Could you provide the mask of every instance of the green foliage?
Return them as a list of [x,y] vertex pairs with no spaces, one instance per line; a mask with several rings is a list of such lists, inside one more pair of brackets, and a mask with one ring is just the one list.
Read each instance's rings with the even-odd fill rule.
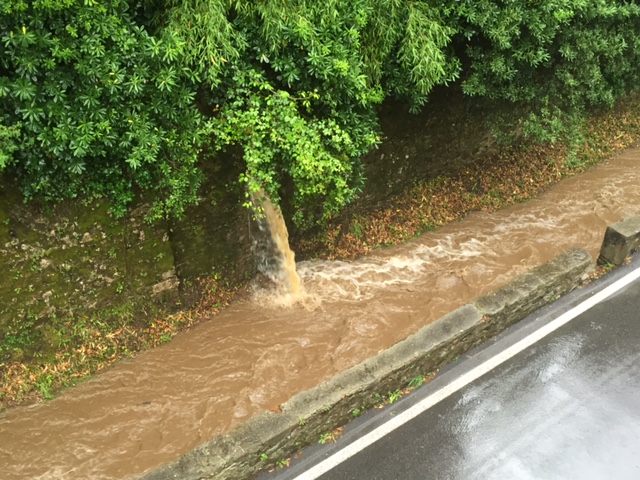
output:
[[[159,200],[152,214],[159,216],[167,212],[180,214],[187,203],[195,201],[200,176],[195,166],[199,147],[205,138],[208,124],[192,104],[199,78],[180,64],[185,45],[168,30],[156,38],[136,23],[126,2],[114,0],[98,3],[66,0],[41,2],[6,1],[0,19],[0,114],[4,124],[0,134],[0,168],[7,169],[18,177],[27,198],[38,196],[50,200],[81,196],[88,198],[110,196],[119,211],[132,199],[134,187],[157,190]],[[14,145],[7,143],[7,128]],[[21,148],[14,149],[17,140]]]
[[240,179],[247,183],[249,193],[258,193],[263,187],[274,201],[279,201],[279,187],[283,181],[283,173],[288,174],[296,187],[295,205],[298,209],[318,198],[324,199],[323,214],[325,218],[337,213],[342,206],[351,201],[362,184],[362,176],[355,161],[376,143],[375,120],[364,115],[354,118],[319,118],[312,115],[304,116],[300,110],[300,104],[321,99],[317,91],[300,93],[300,97],[294,97],[285,90],[278,90],[269,83],[261,72],[248,69],[237,72],[233,79],[237,86],[228,90],[224,105],[213,123],[217,148],[236,143],[243,145],[247,169]]
[[405,97],[416,105],[423,104],[432,87],[456,76],[442,49],[452,30],[439,24],[437,12],[424,4],[373,0],[313,2],[295,1],[230,2],[191,0],[172,4],[164,22],[181,35],[185,43],[197,45],[193,56],[188,58],[189,67],[202,75],[210,89],[208,97],[212,107],[214,143],[216,151],[234,143],[243,146],[247,170],[240,180],[247,183],[249,195],[264,189],[277,203],[283,185],[292,183],[296,223],[330,218],[358,194],[363,184],[359,159],[379,142],[376,108],[388,92]]
[[511,102],[522,115],[508,120],[509,129],[546,142],[572,134],[587,108],[608,104],[639,85],[640,7],[634,2],[570,0],[511,1],[493,0],[327,0],[323,2],[264,0],[248,2],[237,0],[5,0],[0,9],[0,168],[19,178],[26,197],[50,199],[108,196],[115,200],[115,212],[122,213],[137,190],[155,190],[157,201],[150,216],[180,215],[188,204],[196,202],[201,176],[198,164],[204,144],[212,154],[235,144],[243,147],[246,170],[239,179],[247,184],[247,195],[263,190],[276,201],[290,194],[298,223],[327,220],[357,196],[364,182],[359,158],[380,142],[376,107],[388,96],[401,98],[415,111],[425,105],[434,86],[460,80],[466,94]]
[[395,391],[391,392],[388,393],[388,401],[389,405],[390,405],[396,402],[400,399],[402,398],[402,394],[399,389]]
[[[412,103],[412,110],[416,111],[427,102],[428,96],[434,86],[440,84],[447,84],[457,78],[460,68],[460,62],[455,56],[446,54],[445,49],[451,41],[451,36],[455,33],[455,29],[442,24],[439,11],[425,3],[417,2],[409,2],[406,18],[406,30],[401,39],[396,62],[403,68],[390,71],[391,80],[389,84],[393,93],[409,98]],[[408,75],[410,82],[402,81]],[[396,32],[399,26],[395,26]]]
[[16,141],[20,135],[20,126],[19,124],[8,127],[0,123],[0,172],[4,169],[12,158],[14,153],[18,148]]
[[419,374],[412,379],[407,386],[408,389],[415,389],[423,385],[425,381],[425,377],[423,375]]
[[602,105],[611,106],[615,99],[628,92],[638,88],[640,51],[640,7],[633,2],[572,0],[543,0],[538,2],[485,0],[463,0],[458,2],[443,2],[443,13],[458,32],[457,41],[466,44],[464,61],[468,69],[463,82],[464,93],[508,101],[525,108],[529,113],[520,119],[523,135],[544,141],[553,141],[576,130],[586,109]]

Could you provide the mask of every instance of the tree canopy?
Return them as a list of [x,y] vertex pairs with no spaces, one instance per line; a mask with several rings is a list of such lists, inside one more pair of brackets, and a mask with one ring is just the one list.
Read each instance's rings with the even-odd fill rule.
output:
[[[216,161],[214,154],[230,145],[241,145],[247,169],[240,178],[252,193],[263,189],[277,202],[283,183],[292,182],[299,223],[311,217],[305,206],[322,203],[321,218],[330,218],[357,195],[363,184],[360,158],[380,141],[376,106],[389,96],[403,99],[414,111],[424,107],[434,86],[460,82],[465,93],[527,105],[529,116],[521,120],[525,133],[552,140],[567,118],[578,118],[589,106],[610,105],[616,98],[639,87],[640,9],[634,1],[606,0],[326,0],[322,2],[303,0],[5,0],[0,7],[0,168],[18,179],[26,198],[59,199],[109,197],[121,214],[138,190],[153,190],[157,200],[150,216],[181,215],[188,204],[197,202],[201,176],[199,161]],[[205,146],[212,158],[201,155]]]

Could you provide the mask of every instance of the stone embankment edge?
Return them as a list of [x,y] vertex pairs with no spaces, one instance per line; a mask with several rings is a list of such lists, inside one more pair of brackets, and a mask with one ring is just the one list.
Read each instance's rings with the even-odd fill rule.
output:
[[409,381],[419,375],[434,372],[460,355],[577,287],[593,267],[591,256],[584,250],[575,248],[524,274],[503,287],[464,306],[428,325],[406,339],[315,387],[296,395],[281,406],[281,413],[264,412],[239,425],[227,434],[219,436],[189,452],[178,460],[143,476],[143,480],[199,480],[210,479],[243,480],[252,477],[266,466],[261,457],[272,461],[288,457],[304,446],[318,441],[319,436],[347,423],[353,418],[354,409],[370,408],[377,402],[376,393],[384,394],[405,387]]

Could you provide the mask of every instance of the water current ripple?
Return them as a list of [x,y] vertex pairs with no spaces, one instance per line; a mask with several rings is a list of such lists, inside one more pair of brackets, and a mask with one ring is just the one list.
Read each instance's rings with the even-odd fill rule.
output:
[[[384,249],[353,262],[303,262],[297,266],[307,301],[267,306],[257,300],[236,303],[210,321],[180,335],[170,343],[117,366],[52,401],[9,410],[0,416],[0,477],[4,480],[41,479],[129,479],[171,460],[263,410],[276,407],[296,393],[314,385],[393,344],[432,321],[573,246],[582,246],[596,256],[606,224],[640,212],[640,150],[632,148],[616,159],[581,176],[565,180],[536,199],[493,214],[476,213],[399,247]],[[500,405],[486,405],[487,414],[499,414]],[[475,420],[469,417],[462,424],[471,426]]]

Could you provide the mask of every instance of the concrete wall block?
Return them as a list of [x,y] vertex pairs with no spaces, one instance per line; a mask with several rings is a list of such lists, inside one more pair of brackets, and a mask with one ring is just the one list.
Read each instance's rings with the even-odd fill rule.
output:
[[257,439],[263,444],[278,442],[282,439],[290,435],[295,426],[299,423],[300,419],[290,414],[284,412],[278,413],[267,411],[260,414],[252,418],[246,423],[249,427]]
[[601,265],[610,264],[618,265],[622,264],[626,257],[630,255],[636,251],[640,245],[640,215],[630,217],[620,222],[615,223],[607,227],[604,237],[599,257],[597,263]]
[[503,287],[474,301],[474,305],[493,323],[497,323],[503,328],[526,316],[559,296],[567,293],[575,287],[585,271],[591,268],[592,261],[588,252],[577,248],[568,251],[545,264],[520,277]]

